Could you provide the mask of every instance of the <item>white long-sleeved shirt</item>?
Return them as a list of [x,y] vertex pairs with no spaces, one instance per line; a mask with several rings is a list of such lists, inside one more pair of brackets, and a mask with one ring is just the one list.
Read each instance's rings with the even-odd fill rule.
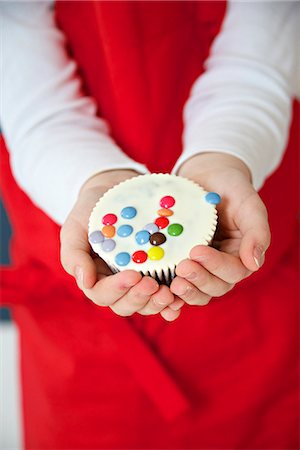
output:
[[[146,174],[147,168],[127,156],[109,134],[109,125],[96,116],[96,107],[93,99],[84,95],[76,70],[76,64],[68,55],[65,49],[65,37],[55,24],[52,2],[17,2],[7,1],[0,3],[1,33],[1,124],[11,155],[12,167],[16,180],[35,203],[57,222],[62,224],[75,202],[81,187],[86,180],[97,173],[110,169],[130,168]],[[247,164],[252,174],[254,186],[259,189],[266,178],[279,165],[286,143],[290,120],[292,96],[300,96],[299,52],[300,42],[297,27],[300,17],[300,4],[296,2],[234,2],[230,3],[220,32],[213,44],[206,66],[206,72],[196,80],[184,110],[183,152],[172,171],[176,172],[185,160],[198,153],[210,151],[225,152],[238,157]]]

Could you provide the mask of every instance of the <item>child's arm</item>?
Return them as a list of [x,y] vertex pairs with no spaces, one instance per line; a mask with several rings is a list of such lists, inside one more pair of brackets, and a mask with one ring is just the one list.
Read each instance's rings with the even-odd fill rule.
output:
[[177,171],[181,164],[196,154],[210,152],[220,152],[232,155],[242,160],[250,170],[254,187],[259,190],[266,179],[280,163],[287,141],[291,116],[291,104],[294,95],[300,97],[300,38],[299,34],[300,4],[296,2],[240,2],[234,1],[228,3],[228,10],[220,32],[213,43],[210,54],[205,64],[206,71],[197,79],[193,86],[184,110],[183,152],[173,169]]
[[70,58],[66,50],[66,39],[55,23],[51,2],[47,1],[19,2],[0,2],[1,34],[1,125],[10,153],[13,173],[19,184],[35,203],[59,224],[63,223],[75,202],[81,187],[91,176],[103,171],[117,169],[131,169],[141,173],[148,172],[146,167],[132,160],[121,150],[109,135],[107,124],[96,115],[97,106],[94,100],[83,93],[75,61]]
[[184,151],[174,170],[181,175],[192,179],[212,191],[218,192],[224,198],[218,207],[220,214],[220,225],[216,244],[219,251],[211,247],[198,246],[191,251],[191,260],[183,261],[177,268],[177,277],[172,284],[171,291],[190,304],[206,304],[212,297],[221,296],[263,264],[265,252],[269,246],[270,234],[266,209],[255,189],[260,188],[266,178],[279,164],[286,144],[289,127],[292,95],[300,95],[300,53],[298,26],[300,18],[300,4],[296,2],[264,2],[256,3],[232,2],[220,33],[213,44],[211,54],[206,63],[207,71],[196,81],[185,109]]
[[[61,235],[61,258],[63,266],[71,275],[76,276],[79,287],[97,304],[107,305],[120,315],[129,315],[138,310],[142,314],[155,314],[174,301],[174,295],[165,287],[159,287],[156,281],[149,277],[142,278],[139,273],[132,271],[110,276],[105,265],[99,258],[93,260],[90,255],[90,248],[87,238],[87,228],[88,216],[99,197],[110,187],[122,180],[147,171],[146,167],[133,161],[120,149],[109,135],[107,124],[96,116],[96,103],[82,92],[80,80],[76,72],[76,65],[65,50],[65,37],[55,24],[51,2],[1,2],[0,8],[2,31],[2,74],[1,123],[11,156],[12,168],[17,181],[34,202],[59,224],[63,224]],[[171,310],[166,318],[173,321],[180,313]]]

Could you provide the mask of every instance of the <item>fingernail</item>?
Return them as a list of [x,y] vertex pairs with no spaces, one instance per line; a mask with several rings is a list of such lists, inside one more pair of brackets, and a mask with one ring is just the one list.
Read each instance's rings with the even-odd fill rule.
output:
[[160,301],[155,298],[153,299],[154,303],[155,303],[159,306],[164,306],[168,305],[168,302],[164,300],[160,300]]
[[192,272],[188,274],[185,276],[186,279],[191,280],[195,280],[197,278],[197,274],[194,272]]
[[83,271],[81,267],[80,266],[76,266],[75,269],[75,276],[77,284],[80,289],[83,289]]
[[259,268],[263,265],[265,257],[265,253],[262,249],[262,248],[258,246],[254,248],[254,250],[253,254],[254,260],[258,268]]

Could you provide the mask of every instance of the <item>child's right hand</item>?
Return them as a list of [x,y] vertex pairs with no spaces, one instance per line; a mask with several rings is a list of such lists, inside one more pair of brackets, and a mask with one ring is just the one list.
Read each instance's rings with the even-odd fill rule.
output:
[[143,315],[157,314],[162,312],[162,316],[169,321],[175,320],[180,314],[180,309],[184,302],[173,295],[167,286],[159,286],[155,280],[147,276],[142,277],[140,273],[133,270],[128,270],[113,274],[103,260],[98,257],[91,255],[91,249],[88,239],[88,222],[91,211],[98,200],[107,190],[120,182],[138,175],[134,170],[116,170],[99,174],[88,180],[82,188],[76,203],[61,229],[61,262],[65,270],[71,275],[75,277],[79,288],[84,292],[87,297],[99,306],[108,306],[117,314],[121,316],[129,316],[136,312]]

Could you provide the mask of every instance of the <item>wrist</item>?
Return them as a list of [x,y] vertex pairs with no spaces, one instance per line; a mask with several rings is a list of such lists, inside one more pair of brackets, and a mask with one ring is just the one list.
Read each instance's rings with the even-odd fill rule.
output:
[[210,174],[215,177],[218,172],[223,172],[229,169],[231,170],[238,171],[251,183],[252,179],[251,173],[247,165],[239,158],[226,153],[216,152],[207,152],[203,153],[200,153],[193,156],[184,162],[183,162],[178,171],[178,175],[189,178],[204,176],[209,178]]
[[81,187],[80,192],[81,193],[89,189],[92,189],[100,186],[107,187],[111,187],[116,184],[120,183],[120,182],[133,177],[140,175],[140,173],[134,170],[128,169],[116,169],[98,173],[89,178]]

